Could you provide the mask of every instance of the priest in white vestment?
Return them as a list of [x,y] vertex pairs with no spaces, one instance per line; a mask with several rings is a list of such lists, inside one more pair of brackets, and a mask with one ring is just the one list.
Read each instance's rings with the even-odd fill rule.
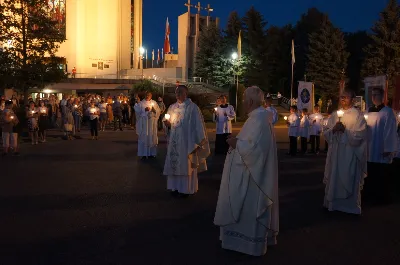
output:
[[398,150],[397,141],[397,121],[394,111],[383,103],[384,97],[384,90],[381,88],[373,88],[371,93],[373,106],[369,108],[366,118],[368,127],[368,178],[365,184],[365,199],[375,202],[382,203],[388,203],[391,201],[390,190],[390,179],[391,181],[390,166]]
[[276,143],[272,125],[269,121],[271,115],[262,105],[264,94],[258,87],[249,87],[244,94],[244,103],[248,118],[242,129],[236,138],[232,137],[227,140],[230,146],[230,150],[227,155],[224,167],[216,210],[214,224],[220,227],[220,239],[222,243],[222,248],[240,252],[254,256],[260,256],[266,253],[268,245],[275,245],[279,229],[278,177],[278,163]]
[[340,97],[341,109],[337,112],[332,113],[328,121],[327,128],[324,132],[325,139],[329,144],[329,148],[326,161],[325,172],[323,181],[326,186],[325,190],[324,207],[331,211],[339,211],[354,214],[361,214],[361,191],[363,188],[367,165],[367,126],[363,114],[357,109],[353,107],[353,101],[355,97],[355,92],[345,90]]
[[137,117],[136,132],[138,136],[138,156],[144,159],[150,157],[155,157],[157,154],[158,137],[157,134],[158,131],[157,122],[160,115],[160,109],[156,101],[152,100],[152,94],[149,92],[147,92],[145,98],[136,106],[135,104],[135,113]]
[[178,195],[182,197],[186,197],[198,191],[198,179],[197,174],[207,170],[206,158],[210,155],[210,149],[204,120],[201,112],[197,105],[188,98],[188,90],[186,86],[181,85],[176,88],[176,93],[177,102],[170,106],[163,121],[167,129],[168,145],[164,169],[164,173],[167,177],[167,189],[172,191],[172,195]]

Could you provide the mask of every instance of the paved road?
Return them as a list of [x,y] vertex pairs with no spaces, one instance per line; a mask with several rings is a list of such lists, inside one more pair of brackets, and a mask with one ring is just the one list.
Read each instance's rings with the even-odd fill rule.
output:
[[264,264],[311,265],[400,264],[400,203],[382,207],[365,207],[363,217],[356,217],[338,213],[328,213],[322,210],[323,187],[321,183],[325,156],[285,157],[286,129],[277,129],[280,162],[280,210],[281,224],[278,245],[269,249],[267,255],[261,258],[254,258],[221,249],[218,239],[219,229],[212,224],[217,199],[223,162],[223,158],[210,157],[209,171],[200,177],[200,189],[198,194],[187,199],[171,198],[166,190],[166,179],[161,175],[165,153],[165,143],[160,144],[160,155],[155,161],[141,162],[135,157],[137,146],[132,131],[103,133],[99,141],[89,141],[87,132],[82,132],[83,140],[65,141],[53,135],[46,144],[35,146],[22,144],[22,156],[0,158],[0,265],[23,264],[73,264],[188,264],[210,265],[217,264]]

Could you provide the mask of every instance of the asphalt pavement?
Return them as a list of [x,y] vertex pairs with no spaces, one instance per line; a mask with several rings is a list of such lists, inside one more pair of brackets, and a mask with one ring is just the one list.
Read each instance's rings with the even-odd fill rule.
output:
[[[166,178],[162,174],[166,150],[165,141],[160,138],[159,155],[155,160],[142,162],[136,157],[137,145],[134,131],[101,132],[99,141],[91,141],[87,130],[81,132],[81,138],[73,141],[62,140],[58,131],[50,132],[47,143],[33,146],[28,142],[21,145],[21,157],[0,157],[0,265],[29,264],[72,264],[167,264],[201,265],[226,264],[348,265],[364,264],[378,265],[400,264],[400,202],[385,206],[365,206],[362,216],[326,212],[322,207],[324,188],[322,181],[326,155],[306,155],[293,158],[285,155],[287,146],[287,128],[277,128],[276,132],[279,151],[280,227],[277,246],[271,247],[265,256],[256,258],[221,249],[219,239],[219,228],[213,225],[214,216],[224,158],[211,156],[208,161],[209,170],[199,176],[199,193],[184,200],[171,197],[166,190]],[[214,141],[214,132],[210,131],[210,140]]]

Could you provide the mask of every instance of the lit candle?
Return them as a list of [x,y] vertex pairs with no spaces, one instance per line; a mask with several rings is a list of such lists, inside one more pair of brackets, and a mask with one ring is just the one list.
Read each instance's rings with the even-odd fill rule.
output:
[[113,104],[115,101],[112,101]]
[[365,114],[364,115],[365,120],[368,120],[368,116],[369,115]]
[[214,108],[215,111],[217,111],[217,108]]
[[75,108],[79,107],[77,106],[79,105],[74,105]]
[[127,103],[127,101],[124,101],[124,103]]
[[287,121],[288,117],[286,116],[284,116],[284,120]]
[[14,118],[14,116],[9,117],[11,118],[12,121]]
[[170,114],[165,114],[165,119],[168,120],[170,119]]
[[342,116],[343,118],[344,112],[343,110],[342,110],[338,110],[337,113],[338,119],[339,117],[339,121],[340,123]]
[[30,112],[33,114],[36,112],[33,110]]
[[91,113],[94,114],[96,110],[95,108],[91,108]]

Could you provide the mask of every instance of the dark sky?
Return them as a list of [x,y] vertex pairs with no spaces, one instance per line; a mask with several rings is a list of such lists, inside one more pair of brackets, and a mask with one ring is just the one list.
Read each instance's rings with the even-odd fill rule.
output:
[[[375,20],[379,17],[379,13],[386,5],[389,0],[209,0],[202,2],[200,1],[203,6],[210,4],[214,10],[213,15],[219,17],[221,22],[221,27],[225,28],[226,23],[228,16],[231,11],[236,10],[242,16],[252,5],[263,14],[269,25],[274,25],[281,26],[290,23],[295,24],[303,13],[310,7],[316,7],[323,12],[327,13],[335,25],[345,31],[367,30],[372,26]],[[169,18],[171,29],[171,46],[177,51],[177,20],[178,16],[186,12],[188,7],[183,6],[187,0],[143,0],[143,46],[149,50],[149,57],[152,49],[161,49],[163,45],[165,33],[165,26],[166,18]],[[198,1],[192,0],[192,4],[197,4]]]

